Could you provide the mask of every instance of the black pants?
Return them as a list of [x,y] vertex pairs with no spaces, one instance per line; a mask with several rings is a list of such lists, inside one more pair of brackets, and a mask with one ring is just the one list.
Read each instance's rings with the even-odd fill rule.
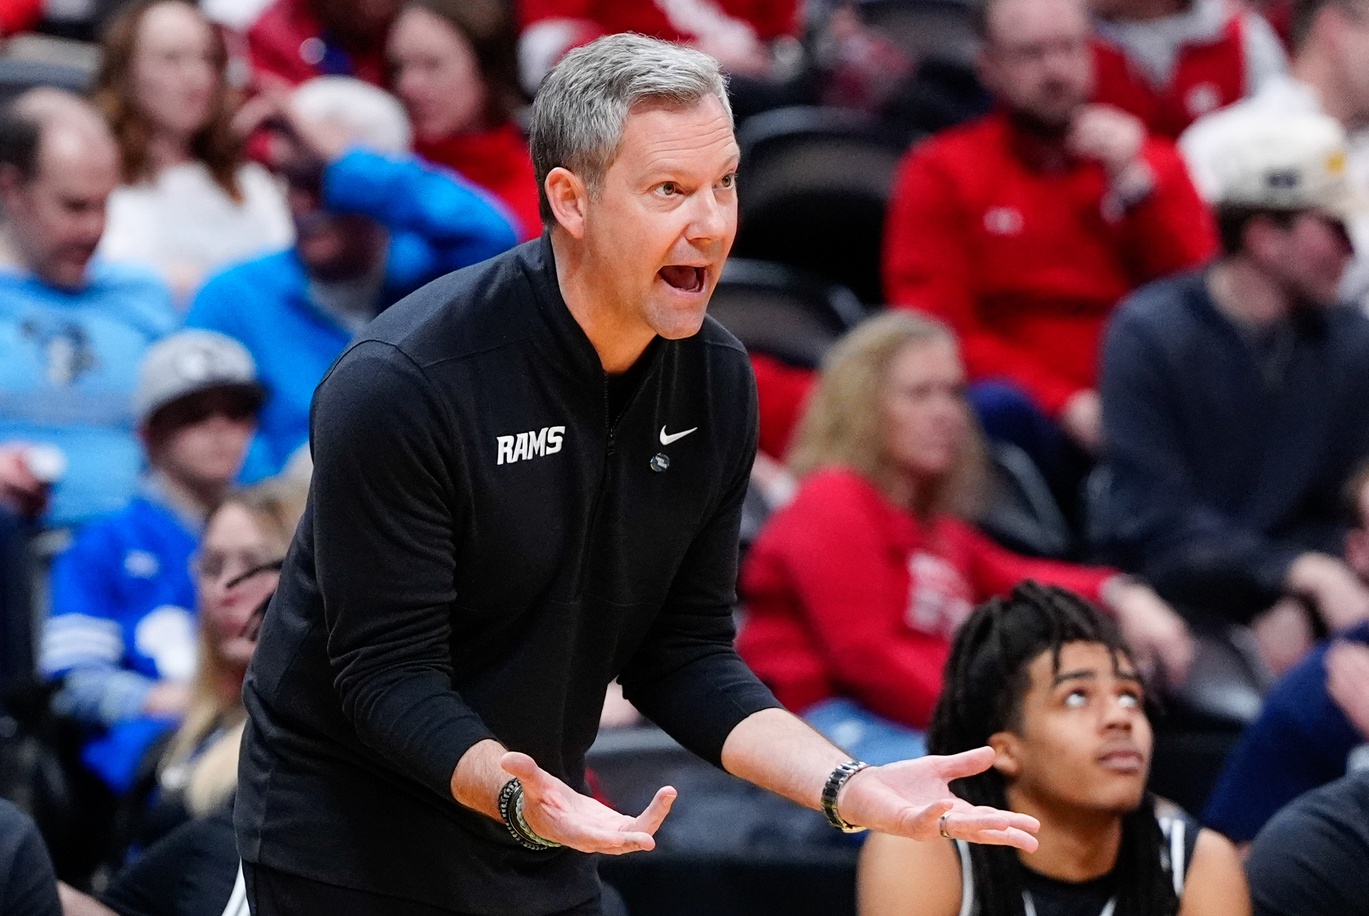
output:
[[[274,869],[242,862],[248,901],[252,916],[345,916],[463,916],[453,911],[433,907],[423,904],[332,885],[284,873]],[[601,901],[596,899],[554,916],[606,916]]]

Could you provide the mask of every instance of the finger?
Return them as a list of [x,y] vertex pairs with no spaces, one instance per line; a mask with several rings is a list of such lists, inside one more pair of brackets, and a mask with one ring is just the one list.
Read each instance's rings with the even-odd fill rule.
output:
[[983,845],[999,845],[1016,847],[1028,852],[1034,852],[1040,844],[1036,837],[1019,829],[1009,828],[1002,830],[987,830],[979,832],[975,836],[963,838],[968,842],[972,842]]
[[501,759],[501,767],[512,776],[522,779],[531,779],[536,777],[539,769],[536,763],[529,755],[514,751],[508,751]]
[[659,789],[646,809],[631,822],[630,831],[637,831],[650,835],[654,835],[669,812],[678,793],[673,787],[668,786]]
[[973,776],[986,770],[993,764],[997,753],[991,748],[986,746],[940,758],[938,770],[947,781]]
[[630,833],[618,833],[607,836],[602,839],[599,847],[588,851],[611,855],[622,855],[637,852],[644,852],[654,850],[657,843],[652,835],[641,832]]
[[947,815],[956,808],[956,799],[948,798],[920,807],[908,807],[902,811],[894,831],[899,835],[920,839],[927,839],[940,832],[942,815]]

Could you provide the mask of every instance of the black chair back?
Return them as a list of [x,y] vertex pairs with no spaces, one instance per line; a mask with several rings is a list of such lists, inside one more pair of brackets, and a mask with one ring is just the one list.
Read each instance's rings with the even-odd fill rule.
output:
[[839,109],[796,107],[771,111],[748,120],[737,133],[741,149],[740,222],[735,252],[738,256],[789,264],[824,276],[851,289],[865,304],[883,304],[880,264],[884,222],[895,171],[911,139],[906,132],[867,114]]
[[750,351],[763,353],[795,366],[814,368],[832,343],[866,316],[866,310],[851,291],[839,285],[784,264],[733,258],[728,263],[710,302],[708,313],[735,335]]

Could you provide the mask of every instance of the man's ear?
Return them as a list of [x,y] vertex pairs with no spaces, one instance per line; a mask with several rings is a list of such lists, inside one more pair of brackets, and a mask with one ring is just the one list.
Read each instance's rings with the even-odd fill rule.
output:
[[1019,749],[1020,743],[1018,736],[1008,731],[999,731],[990,736],[987,743],[996,751],[996,758],[992,766],[1006,779],[1014,779],[1020,773],[1021,765]]
[[584,237],[589,191],[581,178],[564,167],[557,167],[550,170],[545,180],[544,185],[550,207],[557,222],[573,238],[580,239]]

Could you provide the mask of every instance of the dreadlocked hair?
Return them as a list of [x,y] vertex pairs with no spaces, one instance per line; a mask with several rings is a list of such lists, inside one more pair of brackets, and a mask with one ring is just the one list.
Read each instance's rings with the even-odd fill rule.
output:
[[[946,665],[943,691],[929,726],[927,747],[932,754],[952,754],[986,745],[991,734],[1020,727],[1021,705],[1030,685],[1029,664],[1044,652],[1052,653],[1053,667],[1058,671],[1062,646],[1072,642],[1098,643],[1109,649],[1115,661],[1133,656],[1115,623],[1087,601],[1068,591],[1029,580],[1017,586],[1007,598],[995,598],[977,608],[959,630]],[[1148,792],[1139,808],[1122,816],[1122,837],[1116,865],[1116,916],[1175,916],[1179,901],[1162,862],[1163,834],[1154,812],[1154,798]],[[970,844],[978,916],[1024,916],[1022,864],[1011,847]],[[993,767],[980,774],[956,781],[954,791],[972,804],[1008,808],[1005,778]]]

